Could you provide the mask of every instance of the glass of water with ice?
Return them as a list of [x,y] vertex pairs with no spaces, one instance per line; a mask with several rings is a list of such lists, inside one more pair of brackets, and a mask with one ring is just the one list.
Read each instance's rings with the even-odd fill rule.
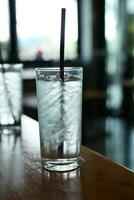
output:
[[0,131],[4,132],[4,128],[6,131],[6,128],[9,129],[9,127],[18,130],[20,129],[21,120],[22,110],[22,84],[23,86],[22,79],[22,71],[23,67],[22,64],[2,64],[4,65],[0,65]]
[[41,156],[42,160],[43,168],[52,171],[66,171],[75,169],[79,166],[80,158],[81,134],[81,122],[82,100],[82,87],[83,69],[80,67],[64,67],[64,82],[60,77],[60,68],[56,67],[52,68],[36,68],[36,86],[37,90],[38,110],[38,114],[40,134]]

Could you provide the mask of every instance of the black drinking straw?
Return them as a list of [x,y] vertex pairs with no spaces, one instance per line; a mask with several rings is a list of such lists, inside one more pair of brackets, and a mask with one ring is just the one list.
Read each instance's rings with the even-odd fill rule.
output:
[[[66,9],[64,8],[62,8],[61,13],[61,28],[60,43],[60,77],[62,81],[61,83],[63,87],[64,81],[64,54],[65,38],[65,23]],[[58,154],[59,158],[63,158],[64,142],[62,142],[58,147]],[[61,116],[63,113],[63,106],[62,108],[63,102],[63,94],[62,92],[62,96],[61,100],[62,98],[61,107]],[[61,129],[65,130],[64,129],[64,126],[63,123]]]
[[64,80],[64,53],[65,39],[65,24],[66,10],[65,8],[62,8],[61,13],[61,30],[60,45],[60,77],[63,82]]

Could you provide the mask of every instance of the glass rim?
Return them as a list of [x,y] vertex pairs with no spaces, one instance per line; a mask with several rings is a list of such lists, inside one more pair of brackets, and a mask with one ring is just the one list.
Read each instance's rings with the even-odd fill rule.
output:
[[2,64],[4,65],[0,64],[0,71],[1,71],[3,67],[6,72],[10,71],[14,71],[14,70],[18,71],[22,71],[23,69],[23,65],[24,64],[20,63],[11,64],[13,63],[9,64],[11,63],[6,63]]
[[[39,68],[35,68],[35,70],[36,72],[41,71],[39,72],[43,71],[41,72],[46,71],[55,71],[59,72],[60,71],[60,67],[43,67],[41,68],[40,66]],[[64,67],[64,71],[82,71],[83,69],[83,67]]]

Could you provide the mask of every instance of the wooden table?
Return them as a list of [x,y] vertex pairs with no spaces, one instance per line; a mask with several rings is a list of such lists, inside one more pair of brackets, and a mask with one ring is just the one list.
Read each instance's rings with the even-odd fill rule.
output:
[[93,200],[134,200],[134,173],[123,167],[113,162],[108,160],[102,156],[82,146],[81,157],[81,165],[80,169],[68,172],[60,173],[54,173],[46,171],[42,171],[40,160],[39,142],[38,123],[30,118],[23,116],[22,123],[22,131],[21,135],[1,135],[0,138],[0,200],[59,200],[80,200],[84,199]]

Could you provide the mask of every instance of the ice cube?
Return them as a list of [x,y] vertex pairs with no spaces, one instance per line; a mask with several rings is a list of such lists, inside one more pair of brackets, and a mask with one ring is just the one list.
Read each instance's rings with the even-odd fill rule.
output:
[[55,77],[55,80],[61,81],[60,72],[58,72]]
[[64,80],[66,81],[71,80],[69,79],[73,76],[67,72],[65,72],[64,75]]
[[71,74],[67,72],[65,72],[64,75],[64,81],[76,81],[80,80],[79,76]]

